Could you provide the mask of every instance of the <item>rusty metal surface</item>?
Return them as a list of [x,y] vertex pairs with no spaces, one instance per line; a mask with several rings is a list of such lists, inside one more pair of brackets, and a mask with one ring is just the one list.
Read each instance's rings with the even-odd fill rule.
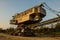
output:
[[[24,11],[20,13],[16,13],[11,20],[12,20],[11,23],[12,24],[17,24],[14,22],[13,21],[13,20],[17,20],[17,23],[21,23],[26,21],[33,20],[31,21],[35,21],[37,18],[38,20],[46,16],[46,11],[43,7],[42,9],[43,4],[39,4],[41,5],[37,5]],[[35,14],[35,16],[34,17],[30,16],[30,15],[34,14]],[[40,15],[36,15],[37,14],[41,14]],[[43,15],[44,15],[44,16],[43,17]],[[36,17],[37,16],[39,17]],[[32,18],[33,19],[31,19],[31,18]]]

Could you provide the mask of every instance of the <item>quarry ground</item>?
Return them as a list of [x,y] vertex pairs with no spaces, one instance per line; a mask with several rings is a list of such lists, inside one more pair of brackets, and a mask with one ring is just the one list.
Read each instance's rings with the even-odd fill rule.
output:
[[8,35],[0,33],[0,40],[60,40],[60,37],[27,37],[15,36]]

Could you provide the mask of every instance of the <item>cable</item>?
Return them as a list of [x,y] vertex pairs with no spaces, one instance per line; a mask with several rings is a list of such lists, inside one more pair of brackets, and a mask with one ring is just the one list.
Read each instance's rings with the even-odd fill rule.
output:
[[58,16],[60,16],[59,14],[56,13],[60,13],[59,11],[54,10],[51,8],[45,3],[43,3],[45,8],[49,10]]
[[60,13],[59,11],[54,10],[51,8],[45,3],[44,3],[47,7],[48,9],[54,12]]

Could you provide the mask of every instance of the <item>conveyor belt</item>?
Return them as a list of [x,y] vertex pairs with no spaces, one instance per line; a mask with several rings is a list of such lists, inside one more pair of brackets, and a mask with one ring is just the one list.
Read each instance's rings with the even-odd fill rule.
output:
[[60,17],[55,17],[57,18],[54,18],[44,21],[40,23],[32,24],[30,24],[34,26],[32,27],[38,26],[45,25],[56,22],[60,21]]

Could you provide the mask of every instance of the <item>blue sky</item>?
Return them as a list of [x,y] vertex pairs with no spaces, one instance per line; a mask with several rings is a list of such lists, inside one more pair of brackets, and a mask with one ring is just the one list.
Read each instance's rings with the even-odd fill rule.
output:
[[[17,13],[19,13],[34,6],[41,3],[42,2],[46,2],[47,5],[53,9],[58,10],[56,11],[60,11],[60,0],[0,0],[0,28],[5,28],[3,29],[10,27],[12,25],[9,24],[9,20],[12,19],[12,16]],[[47,13],[45,18],[42,19],[44,20],[48,20],[48,19],[56,17],[56,15],[46,9]],[[59,13],[58,12],[58,14],[59,14]]]

